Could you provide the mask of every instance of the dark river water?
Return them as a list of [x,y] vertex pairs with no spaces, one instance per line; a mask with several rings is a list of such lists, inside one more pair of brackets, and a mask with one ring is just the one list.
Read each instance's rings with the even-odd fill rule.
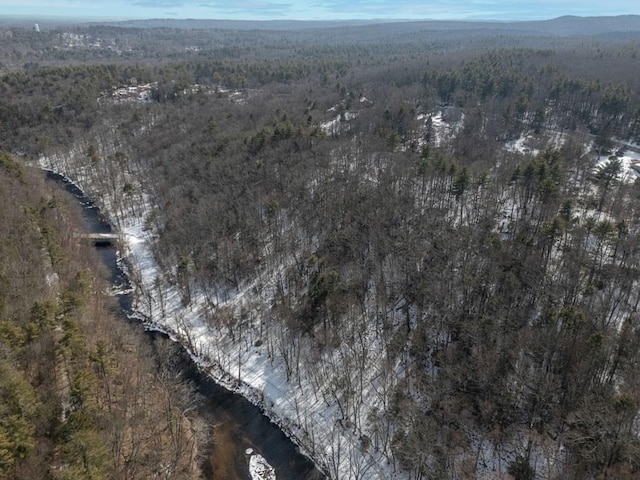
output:
[[[245,452],[249,448],[263,456],[275,470],[277,480],[315,480],[325,478],[315,467],[309,459],[300,453],[297,446],[255,406],[241,396],[232,392],[217,384],[207,376],[201,373],[185,351],[181,349],[179,362],[185,376],[192,381],[204,399],[199,414],[214,427],[211,449],[202,467],[206,479],[225,480],[249,480],[248,456]],[[47,172],[48,179],[64,185],[65,189],[73,195],[81,205],[86,229],[92,233],[110,233],[111,228],[108,222],[104,220],[99,210],[81,190],[63,177],[51,172]],[[128,289],[129,284],[127,278],[118,266],[116,249],[109,247],[97,247],[98,252],[110,272],[112,284],[119,289]],[[129,295],[119,295],[119,302],[123,316],[123,321],[131,321],[128,316],[131,310],[132,300]],[[147,332],[150,342],[169,342],[168,337],[158,332]]]

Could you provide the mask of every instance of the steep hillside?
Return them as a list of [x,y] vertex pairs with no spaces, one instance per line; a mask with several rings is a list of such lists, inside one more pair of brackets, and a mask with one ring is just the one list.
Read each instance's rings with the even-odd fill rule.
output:
[[0,394],[0,477],[8,479],[106,479],[154,477],[191,479],[199,478],[197,426],[185,414],[197,399],[189,385],[176,372],[164,367],[159,370],[141,332],[128,325],[118,316],[115,298],[109,296],[107,279],[91,246],[80,245],[76,234],[82,227],[76,208],[58,186],[45,182],[41,173],[27,170],[5,153],[0,153],[0,214],[4,227],[0,234]]

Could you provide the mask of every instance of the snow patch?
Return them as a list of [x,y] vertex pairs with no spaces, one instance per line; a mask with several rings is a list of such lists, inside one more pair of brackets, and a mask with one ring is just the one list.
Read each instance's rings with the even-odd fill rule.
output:
[[272,466],[268,464],[266,460],[260,454],[254,454],[256,455],[251,455],[249,463],[249,469],[252,480],[276,480],[276,476],[275,471]]
[[357,113],[348,111],[326,122],[320,124],[320,128],[326,133],[330,135],[335,135],[339,134],[343,124],[348,121],[352,119],[357,117]]
[[622,163],[622,172],[620,178],[622,182],[632,183],[636,181],[636,179],[640,177],[640,153],[635,151],[625,151],[620,156],[616,155],[605,155],[599,156],[596,166],[596,170],[604,166],[612,157],[619,159]]
[[447,118],[447,115],[441,110],[436,113],[420,114],[416,117],[417,120],[423,122],[423,124],[419,131],[419,137],[417,140],[418,145],[421,146],[425,144],[425,135],[429,133],[427,125],[430,119],[431,125],[430,139],[429,143],[437,147],[442,147],[449,143],[464,127],[465,117],[464,112],[459,112],[459,118]]
[[504,148],[508,151],[512,153],[529,154],[536,155],[539,153],[539,149],[529,148],[528,143],[531,137],[523,136],[517,139],[506,143]]

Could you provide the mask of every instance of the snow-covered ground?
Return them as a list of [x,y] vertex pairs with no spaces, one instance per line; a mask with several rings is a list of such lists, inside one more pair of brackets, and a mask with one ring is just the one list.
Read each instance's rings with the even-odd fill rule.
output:
[[[621,181],[633,182],[640,177],[640,153],[626,149],[621,155],[615,155],[613,156],[622,162],[622,166]],[[603,166],[608,162],[612,155],[601,155],[597,161],[596,168],[599,168]]]
[[[614,157],[619,159],[622,163],[622,172],[620,176],[620,180],[628,182],[634,182],[640,175],[640,145],[631,142],[618,140],[613,139],[614,144],[617,145],[615,153],[611,153],[599,156],[596,162],[595,169],[598,169],[608,162],[610,158]],[[534,146],[540,143],[540,135],[524,135],[516,139],[505,143],[503,148],[507,151],[513,153],[528,154],[534,156],[540,153],[540,149]],[[552,132],[552,137],[545,140],[545,146],[551,145],[560,148],[566,140],[567,136],[561,132]],[[587,149],[592,149],[593,145],[589,145]]]
[[417,116],[417,120],[424,122],[418,141],[419,146],[424,145],[424,134],[426,133],[427,123],[430,118],[431,123],[431,143],[437,147],[441,147],[450,141],[464,126],[465,118],[464,113],[460,113],[460,118],[452,119],[448,120],[442,110],[428,114],[421,114]]
[[539,150],[534,148],[529,147],[527,143],[529,138],[525,136],[522,136],[515,140],[510,141],[505,144],[505,150],[513,153],[517,153],[537,155],[539,152]]
[[[342,392],[321,393],[317,390],[327,390],[335,380],[333,372],[301,372],[297,382],[287,379],[287,367],[283,361],[269,358],[266,344],[257,342],[262,339],[254,328],[245,332],[245,341],[234,341],[209,322],[206,313],[207,297],[201,293],[193,295],[189,306],[183,307],[181,294],[176,287],[161,281],[163,274],[154,258],[150,247],[153,241],[153,234],[143,228],[144,219],[127,218],[121,223],[127,249],[126,258],[133,270],[129,276],[135,280],[139,299],[136,305],[140,317],[151,328],[163,331],[187,347],[195,360],[218,382],[233,390],[241,393],[250,400],[264,408],[266,414],[300,445],[302,450],[334,478],[362,478],[363,472],[371,472],[367,478],[376,479],[405,478],[393,471],[380,452],[362,452],[362,435],[343,424],[341,410],[337,404],[327,400],[333,395],[338,398]],[[219,307],[253,307],[247,297],[254,295],[252,285],[247,285]],[[365,400],[359,422],[364,424],[371,405],[375,405],[375,389],[378,382],[368,378],[362,396]],[[341,372],[349,371],[339,348],[327,358],[320,359],[319,366],[332,364]],[[263,321],[260,312],[254,310],[251,316],[258,325]],[[261,279],[262,291],[270,291],[270,279]],[[376,357],[373,353],[369,361],[375,363]]]
[[328,121],[321,123],[320,127],[323,131],[329,135],[335,135],[339,134],[342,128],[344,123],[352,119],[357,117],[357,112],[352,112],[347,111],[342,115],[338,115],[334,118]]
[[105,92],[99,101],[103,99],[108,100],[114,103],[139,103],[143,104],[152,102],[152,92],[155,87],[157,87],[157,82],[144,85],[119,87],[110,92]]
[[[69,154],[40,159],[39,166],[65,176],[90,196],[99,200],[103,209],[119,227],[124,242],[122,258],[135,291],[135,316],[144,322],[147,328],[162,331],[185,346],[195,360],[214,380],[232,390],[238,392],[257,405],[331,478],[347,479],[406,479],[406,473],[399,471],[390,458],[390,451],[370,446],[369,439],[375,436],[368,428],[371,412],[380,406],[392,384],[394,376],[380,370],[384,357],[384,348],[376,343],[377,335],[365,329],[356,330],[362,323],[354,322],[353,337],[369,347],[366,357],[357,358],[358,366],[349,363],[355,361],[353,345],[346,342],[330,352],[321,354],[315,362],[303,362],[315,368],[306,368],[302,365],[298,374],[294,374],[279,354],[269,357],[267,342],[262,332],[270,314],[264,305],[270,305],[278,282],[287,266],[265,274],[230,294],[225,294],[225,300],[216,305],[216,313],[226,309],[248,312],[248,320],[241,338],[233,337],[220,319],[211,313],[211,299],[202,291],[195,289],[188,304],[183,304],[183,296],[177,286],[171,284],[155,259],[151,249],[156,239],[154,232],[144,226],[154,206],[147,195],[139,192],[135,204],[128,207],[116,197],[122,189],[115,188],[105,193],[101,179],[96,178],[95,167],[88,164],[85,156],[86,146],[80,146]],[[288,348],[293,338],[281,325],[280,330],[271,333],[272,348],[277,351]],[[349,397],[339,382],[347,383],[358,398]],[[298,345],[305,356],[310,355],[310,346]],[[360,378],[356,374],[363,362],[366,366]],[[384,443],[390,448],[390,436]]]
[[534,156],[540,153],[541,148],[552,146],[556,148],[560,148],[566,140],[566,135],[561,132],[550,132],[550,136],[544,137],[543,147],[540,146],[542,136],[531,134],[524,135],[514,140],[504,143],[504,149],[512,153],[529,154]]
[[250,473],[252,480],[276,480],[276,475],[274,470],[262,456],[258,454],[254,454],[252,449],[247,449],[246,453],[250,458],[249,463],[249,467]]

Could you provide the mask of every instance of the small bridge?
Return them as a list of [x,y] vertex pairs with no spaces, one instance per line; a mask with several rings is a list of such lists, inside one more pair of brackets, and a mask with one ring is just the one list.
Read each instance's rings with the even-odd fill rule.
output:
[[120,235],[116,233],[85,233],[83,234],[79,234],[78,236],[81,240],[93,242],[96,247],[108,247],[113,245],[120,239]]

